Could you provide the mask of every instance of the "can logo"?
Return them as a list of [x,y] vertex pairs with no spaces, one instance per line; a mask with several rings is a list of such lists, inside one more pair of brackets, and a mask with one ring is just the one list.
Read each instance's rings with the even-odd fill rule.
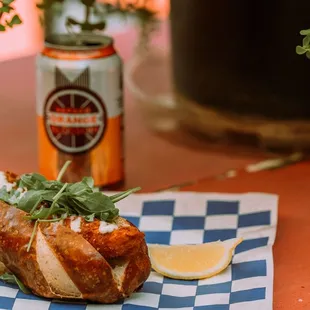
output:
[[104,104],[99,96],[88,88],[73,85],[69,86],[59,87],[53,90],[46,99],[44,111],[45,129],[52,144],[58,149],[65,153],[76,154],[88,151],[96,146],[103,137],[106,128],[107,114]]

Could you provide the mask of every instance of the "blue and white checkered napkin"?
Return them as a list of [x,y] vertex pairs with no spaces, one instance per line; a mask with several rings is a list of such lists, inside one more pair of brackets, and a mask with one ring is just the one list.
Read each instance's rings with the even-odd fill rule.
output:
[[24,294],[13,286],[0,283],[0,309],[17,310],[79,310],[160,309],[249,310],[272,310],[273,282],[273,265],[272,246],[275,240],[277,220],[277,196],[264,194],[209,194],[187,193],[163,193],[154,194],[133,195],[118,203],[121,214],[145,232],[147,243],[173,244],[198,243],[229,239],[242,236],[245,240],[236,248],[232,263],[225,271],[218,275],[208,279],[196,281],[182,281],[165,278],[155,272],[152,273],[141,291],[120,303],[112,305],[99,305],[80,303],[62,303]]

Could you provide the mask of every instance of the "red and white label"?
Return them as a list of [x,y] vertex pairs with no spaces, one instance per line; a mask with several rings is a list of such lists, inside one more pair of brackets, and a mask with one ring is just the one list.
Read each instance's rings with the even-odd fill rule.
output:
[[106,125],[106,111],[102,100],[93,92],[86,88],[82,87],[66,87],[56,88],[47,98],[44,111],[45,127],[47,133],[50,140],[56,148],[66,153],[79,153],[87,151],[93,148],[102,139]]

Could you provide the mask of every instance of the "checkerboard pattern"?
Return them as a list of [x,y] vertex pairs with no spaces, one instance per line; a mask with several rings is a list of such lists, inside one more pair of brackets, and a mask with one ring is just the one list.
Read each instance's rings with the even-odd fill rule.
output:
[[66,303],[37,297],[33,295],[25,295],[14,286],[0,283],[0,309],[13,310],[118,310],[160,309],[243,310],[272,309],[273,281],[273,269],[272,246],[275,240],[277,220],[277,197],[273,195],[251,193],[240,195],[184,193],[164,193],[160,194],[133,195],[118,203],[121,214],[144,231],[148,243],[171,244],[189,244],[225,240],[241,236],[245,239],[236,249],[232,262],[226,270],[220,274],[211,278],[197,281],[184,281],[168,279],[153,271],[140,292],[134,294],[129,298],[114,305],[104,305],[80,303]]

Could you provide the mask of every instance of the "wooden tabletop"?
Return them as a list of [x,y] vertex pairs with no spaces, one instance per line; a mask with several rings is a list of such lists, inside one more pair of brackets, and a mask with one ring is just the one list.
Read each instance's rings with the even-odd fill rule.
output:
[[[169,133],[165,136],[159,135],[149,130],[146,125],[147,121],[141,112],[139,105],[126,89],[125,97],[126,129],[126,187],[141,185],[145,191],[152,191],[188,182],[196,184],[186,187],[182,190],[201,191],[234,192],[261,191],[280,194],[280,200],[278,233],[274,249],[275,273],[274,309],[310,309],[310,266],[308,262],[309,249],[308,242],[310,235],[310,210],[308,197],[310,180],[310,164],[304,163],[275,171],[262,172],[253,174],[246,174],[239,177],[222,181],[216,181],[214,177],[228,170],[241,168],[270,156],[256,150],[248,150],[231,146],[216,145],[185,134],[181,132]],[[0,63],[0,100],[1,104],[0,121],[0,136],[2,144],[0,155],[0,170],[8,169],[20,173],[37,171],[37,133],[35,119],[35,55]],[[125,33],[116,39],[117,46],[120,51],[125,63],[131,58],[134,42],[132,34]],[[205,179],[207,181],[195,183],[195,180]]]
[[[147,120],[142,113],[139,105],[126,89],[125,94],[125,118],[126,126],[125,130],[126,168],[126,187],[139,186],[143,187],[144,191],[151,191],[168,187],[172,185],[214,176],[230,169],[239,168],[267,157],[266,154],[257,151],[248,151],[230,146],[215,145],[191,136],[186,135],[180,132],[168,133],[163,137],[147,129]],[[0,136],[2,143],[2,148],[0,154],[0,170],[8,169],[20,173],[30,172],[38,170],[37,155],[37,134],[35,118],[35,55],[7,61],[0,62],[0,100],[1,104],[0,121]],[[125,62],[131,59],[136,39],[136,32],[130,31],[119,35],[115,38],[116,46]],[[157,39],[162,40],[165,36],[159,32]]]
[[278,226],[276,239],[274,247],[274,309],[296,310],[301,309],[310,309],[310,266],[309,259],[310,249],[309,245],[310,231],[310,198],[309,194],[310,190],[310,162],[304,162],[276,170],[260,172],[252,174],[243,174],[235,178],[220,181],[216,180],[210,180],[198,183],[194,185],[182,188],[186,191],[216,192],[229,193],[260,192],[270,193],[279,195]]

